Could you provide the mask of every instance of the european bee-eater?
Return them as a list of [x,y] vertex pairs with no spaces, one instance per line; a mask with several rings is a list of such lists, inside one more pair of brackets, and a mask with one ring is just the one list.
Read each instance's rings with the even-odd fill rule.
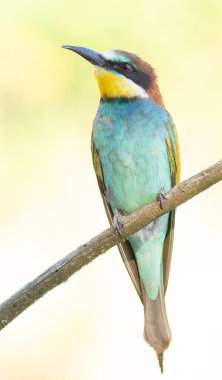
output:
[[[87,48],[65,45],[63,47],[73,51],[93,64],[101,96],[99,107],[93,124],[92,141],[92,150],[93,162],[104,204],[110,223],[113,223],[113,218],[121,214],[127,215],[139,209],[145,205],[157,199],[157,195],[167,191],[179,181],[180,169],[180,156],[176,129],[172,119],[165,107],[157,82],[157,77],[153,68],[137,56],[131,53],[120,50],[111,50],[101,54]],[[145,316],[144,336],[148,343],[153,347],[157,354],[161,370],[163,371],[163,353],[168,347],[171,340],[171,333],[167,318],[164,299],[168,281],[171,260],[174,229],[175,209],[159,218],[128,238],[126,242],[119,244],[118,248],[138,294],[143,303]]]

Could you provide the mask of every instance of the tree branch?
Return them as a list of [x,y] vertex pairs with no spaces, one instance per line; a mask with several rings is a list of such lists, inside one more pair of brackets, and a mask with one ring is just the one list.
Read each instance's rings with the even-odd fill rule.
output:
[[138,211],[126,217],[122,217],[122,237],[119,236],[113,226],[105,230],[94,238],[54,264],[43,273],[22,288],[0,305],[0,330],[8,324],[32,304],[39,299],[50,290],[67,280],[70,276],[97,257],[109,249],[122,241],[126,240],[129,235],[131,235],[165,213],[177,207],[208,188],[222,179],[222,159],[219,162],[178,185],[173,188],[166,194],[167,200],[164,201],[164,210],[160,208],[159,202],[154,202],[147,205]]

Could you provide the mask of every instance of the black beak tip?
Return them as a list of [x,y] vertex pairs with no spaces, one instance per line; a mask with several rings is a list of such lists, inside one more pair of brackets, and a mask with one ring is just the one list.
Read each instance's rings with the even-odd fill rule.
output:
[[67,49],[71,49],[71,46],[69,45],[61,45],[61,48]]

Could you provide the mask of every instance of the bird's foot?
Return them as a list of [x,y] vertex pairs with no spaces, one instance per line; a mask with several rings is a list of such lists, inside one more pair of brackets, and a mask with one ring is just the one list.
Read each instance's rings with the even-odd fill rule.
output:
[[113,222],[114,229],[115,229],[120,237],[122,237],[122,223],[121,219],[122,215],[119,211],[118,213],[114,215]]
[[167,200],[167,198],[163,191],[161,191],[157,193],[157,201],[159,201],[160,207],[163,211],[163,204],[164,200]]

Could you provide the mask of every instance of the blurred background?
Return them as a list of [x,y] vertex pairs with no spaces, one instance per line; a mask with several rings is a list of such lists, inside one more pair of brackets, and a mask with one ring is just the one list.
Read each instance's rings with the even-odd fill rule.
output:
[[[222,143],[222,74],[222,2],[218,0],[162,0],[150,1],[140,0],[107,2],[96,0],[92,2],[47,0],[34,2],[22,0],[8,0],[0,4],[0,44],[1,48],[0,75],[0,242],[1,255],[0,276],[0,300],[4,300],[55,262],[108,226],[92,166],[90,148],[91,125],[99,102],[99,94],[90,65],[78,56],[59,47],[63,44],[81,45],[100,51],[117,48],[135,52],[155,67],[164,100],[176,123],[179,133],[182,156],[182,180],[221,159]],[[0,334],[0,380],[57,380],[162,379],[154,352],[143,340],[143,309],[115,247],[73,276],[69,281],[53,290],[6,327]],[[165,356],[165,379],[209,378],[222,379],[221,350],[222,328],[221,274],[222,258],[221,218],[222,210],[221,194],[222,186],[218,184],[179,208],[177,212],[174,254],[169,285],[166,299],[169,319],[173,334],[173,341]]]

